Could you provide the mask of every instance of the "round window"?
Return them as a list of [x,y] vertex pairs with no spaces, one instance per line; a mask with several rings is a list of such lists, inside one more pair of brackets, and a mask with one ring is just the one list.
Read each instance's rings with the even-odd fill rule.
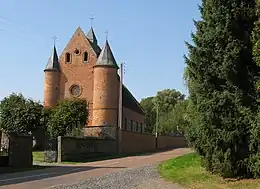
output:
[[71,85],[70,91],[71,95],[75,96],[79,96],[81,92],[81,89],[79,85],[73,85],[72,87]]
[[80,50],[79,49],[75,49],[75,51],[74,51],[76,55],[79,55],[80,54]]

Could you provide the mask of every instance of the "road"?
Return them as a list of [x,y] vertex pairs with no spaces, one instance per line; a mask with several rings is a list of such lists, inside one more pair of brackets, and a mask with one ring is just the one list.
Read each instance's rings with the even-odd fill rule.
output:
[[77,164],[55,164],[50,167],[42,169],[32,171],[22,172],[7,174],[0,175],[0,189],[4,188],[13,189],[27,189],[29,188],[40,189],[67,184],[71,184],[82,181],[86,180],[93,177],[98,177],[108,173],[113,173],[118,172],[127,168],[134,168],[139,167],[144,165],[155,164],[165,160],[185,154],[190,152],[190,149],[186,148],[181,148],[162,152],[153,153],[137,156],[132,156],[121,158],[93,162]]

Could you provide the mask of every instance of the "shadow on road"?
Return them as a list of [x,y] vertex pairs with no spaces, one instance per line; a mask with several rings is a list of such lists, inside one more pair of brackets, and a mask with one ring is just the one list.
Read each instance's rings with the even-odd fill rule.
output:
[[5,174],[1,174],[0,177],[0,186],[23,183],[23,182],[27,182],[39,180],[55,177],[61,176],[63,175],[81,172],[88,171],[96,169],[101,169],[99,168],[106,169],[104,168],[118,169],[127,168],[125,167],[116,167],[109,166],[111,167],[97,166],[70,166],[66,165],[68,166],[42,166],[46,168],[30,171]]

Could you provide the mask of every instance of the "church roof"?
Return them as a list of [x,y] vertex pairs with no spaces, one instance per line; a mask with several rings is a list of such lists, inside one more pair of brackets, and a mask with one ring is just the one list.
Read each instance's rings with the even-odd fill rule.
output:
[[108,41],[106,40],[105,44],[98,58],[95,66],[109,66],[114,67],[118,69],[119,68],[117,64],[113,54],[109,45]]
[[93,28],[91,27],[86,36],[92,43],[97,44],[97,39],[94,32]]
[[54,46],[51,56],[50,56],[46,66],[45,71],[48,70],[59,70],[59,61],[56,48],[55,45]]
[[[125,85],[123,85],[122,90],[122,97],[123,107],[127,108],[137,113],[139,113],[145,115],[144,110],[142,108],[140,104],[135,98]],[[118,79],[118,81],[120,81],[120,77],[121,76],[117,75]]]

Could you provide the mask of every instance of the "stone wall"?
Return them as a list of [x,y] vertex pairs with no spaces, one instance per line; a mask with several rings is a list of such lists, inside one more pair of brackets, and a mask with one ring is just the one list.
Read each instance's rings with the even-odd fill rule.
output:
[[84,135],[90,137],[109,138],[112,139],[116,139],[117,131],[117,127],[113,126],[87,126],[89,127],[85,127]]
[[80,138],[72,137],[58,137],[58,162],[69,161],[85,161],[91,158],[107,155],[116,154],[117,150],[116,140],[112,139],[93,138],[89,137]]
[[22,135],[20,136],[16,134],[13,134],[9,136],[9,166],[16,167],[30,167],[33,165],[32,150],[32,136]]

